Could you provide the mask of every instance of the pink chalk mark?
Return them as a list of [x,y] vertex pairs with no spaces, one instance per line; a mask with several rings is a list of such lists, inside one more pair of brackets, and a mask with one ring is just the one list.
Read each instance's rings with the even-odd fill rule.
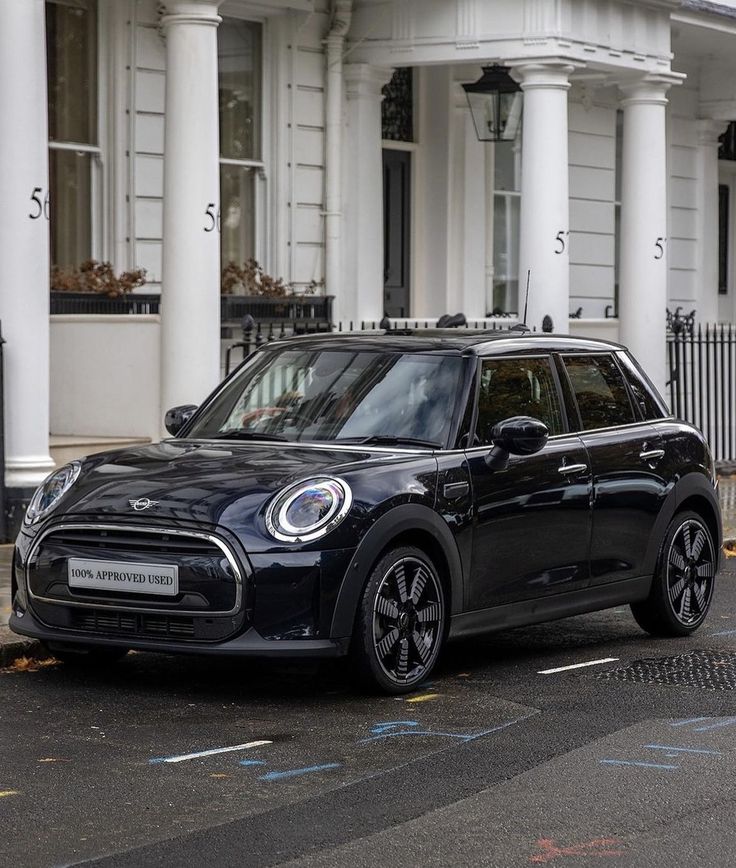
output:
[[552,861],[558,857],[592,856],[597,857],[615,857],[623,855],[623,850],[610,849],[623,843],[615,838],[600,838],[564,847],[557,844],[554,839],[540,838],[536,842],[541,851],[529,857],[529,862],[536,864],[545,864]]

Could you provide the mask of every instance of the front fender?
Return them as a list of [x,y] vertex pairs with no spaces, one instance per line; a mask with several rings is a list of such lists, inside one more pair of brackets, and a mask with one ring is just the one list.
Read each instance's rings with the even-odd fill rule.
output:
[[339,590],[330,632],[330,638],[345,638],[352,635],[357,608],[363,590],[374,565],[383,551],[396,539],[407,532],[416,531],[428,533],[441,548],[449,567],[449,581],[451,592],[451,614],[461,612],[464,595],[464,580],[461,560],[456,542],[448,525],[431,508],[418,504],[405,504],[393,509],[377,520],[361,541],[348,567]]

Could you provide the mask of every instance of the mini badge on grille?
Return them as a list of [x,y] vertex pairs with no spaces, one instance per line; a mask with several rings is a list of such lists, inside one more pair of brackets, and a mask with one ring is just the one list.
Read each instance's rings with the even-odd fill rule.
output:
[[132,499],[128,501],[130,506],[136,511],[142,511],[150,508],[157,505],[160,502],[152,500],[148,498],[140,498],[138,499]]

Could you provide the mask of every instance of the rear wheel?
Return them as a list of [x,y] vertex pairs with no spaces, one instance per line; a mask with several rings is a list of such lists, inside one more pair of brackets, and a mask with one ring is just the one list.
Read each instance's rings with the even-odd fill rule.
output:
[[442,585],[434,565],[424,552],[414,546],[401,546],[388,551],[375,566],[368,580],[360,604],[352,646],[353,660],[363,680],[387,693],[400,694],[409,692],[430,673],[436,662],[445,636],[446,608]]
[[686,511],[676,515],[667,530],[660,553],[649,597],[645,601],[632,604],[631,608],[635,619],[644,630],[654,635],[667,636],[683,636],[692,633],[704,621],[712,599],[717,559],[714,544],[709,528],[700,515],[692,511]]
[[129,649],[117,647],[71,645],[51,643],[47,645],[49,653],[57,659],[70,666],[90,668],[103,668],[114,664],[127,655]]

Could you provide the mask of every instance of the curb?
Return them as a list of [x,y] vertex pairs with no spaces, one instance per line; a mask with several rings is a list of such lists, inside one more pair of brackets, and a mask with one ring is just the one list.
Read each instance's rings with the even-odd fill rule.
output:
[[0,626],[0,668],[7,667],[21,657],[34,657],[39,656],[41,649],[40,643],[37,640],[20,636],[11,631],[7,626]]

